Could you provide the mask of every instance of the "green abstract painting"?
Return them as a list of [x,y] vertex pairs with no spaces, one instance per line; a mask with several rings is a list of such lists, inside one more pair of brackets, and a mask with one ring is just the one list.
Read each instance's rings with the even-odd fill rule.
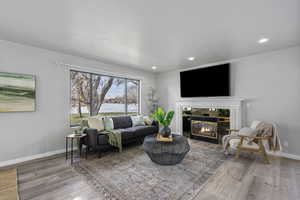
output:
[[36,88],[35,81],[35,76],[33,75],[16,74],[6,73],[0,73],[0,112],[18,112],[31,111],[35,111],[35,92]]

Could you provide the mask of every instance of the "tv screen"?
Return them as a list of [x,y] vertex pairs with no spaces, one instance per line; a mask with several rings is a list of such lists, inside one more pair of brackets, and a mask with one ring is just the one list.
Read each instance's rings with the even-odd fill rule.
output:
[[181,97],[207,97],[226,96],[230,96],[230,63],[214,66],[192,70],[180,72]]

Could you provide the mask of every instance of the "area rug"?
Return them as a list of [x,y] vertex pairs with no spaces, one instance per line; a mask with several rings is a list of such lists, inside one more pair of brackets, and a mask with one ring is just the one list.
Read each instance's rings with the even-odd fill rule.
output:
[[18,193],[17,182],[17,173],[16,169],[12,169],[10,170],[0,171],[0,199],[3,200],[15,200],[19,199]]
[[154,200],[158,199],[173,200],[179,199],[184,200],[192,199],[200,191],[201,187],[206,181],[226,159],[219,145],[194,140],[190,140],[191,149],[184,159],[181,163],[173,166],[163,166],[153,163],[143,151],[141,146],[128,148],[123,153],[113,153],[99,159],[81,162],[74,164],[74,169],[85,177],[88,182],[94,187],[101,197],[105,199],[148,200]]

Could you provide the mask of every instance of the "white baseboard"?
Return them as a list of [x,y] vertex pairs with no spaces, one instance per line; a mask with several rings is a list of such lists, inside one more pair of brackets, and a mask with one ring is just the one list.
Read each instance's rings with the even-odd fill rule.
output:
[[58,154],[64,153],[65,151],[65,149],[61,149],[59,150],[53,151],[40,154],[32,155],[33,156],[28,156],[20,158],[0,162],[0,167],[3,167],[16,164],[32,160],[51,156]]
[[300,156],[298,155],[291,154],[283,152],[274,152],[276,153],[272,152],[268,152],[268,154],[280,157],[292,159],[296,160],[300,160]]

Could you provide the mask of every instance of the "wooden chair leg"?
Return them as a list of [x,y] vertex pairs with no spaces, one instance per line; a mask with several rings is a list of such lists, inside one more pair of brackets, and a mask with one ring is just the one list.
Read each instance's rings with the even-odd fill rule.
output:
[[241,138],[240,143],[238,145],[235,159],[239,159],[241,149],[239,148],[242,146],[244,138]]
[[270,161],[266,152],[264,145],[261,143],[260,144],[260,151],[265,159],[265,160],[267,164],[270,164]]
[[240,150],[241,151],[239,147],[238,146],[236,154],[235,159],[239,159],[240,154]]

